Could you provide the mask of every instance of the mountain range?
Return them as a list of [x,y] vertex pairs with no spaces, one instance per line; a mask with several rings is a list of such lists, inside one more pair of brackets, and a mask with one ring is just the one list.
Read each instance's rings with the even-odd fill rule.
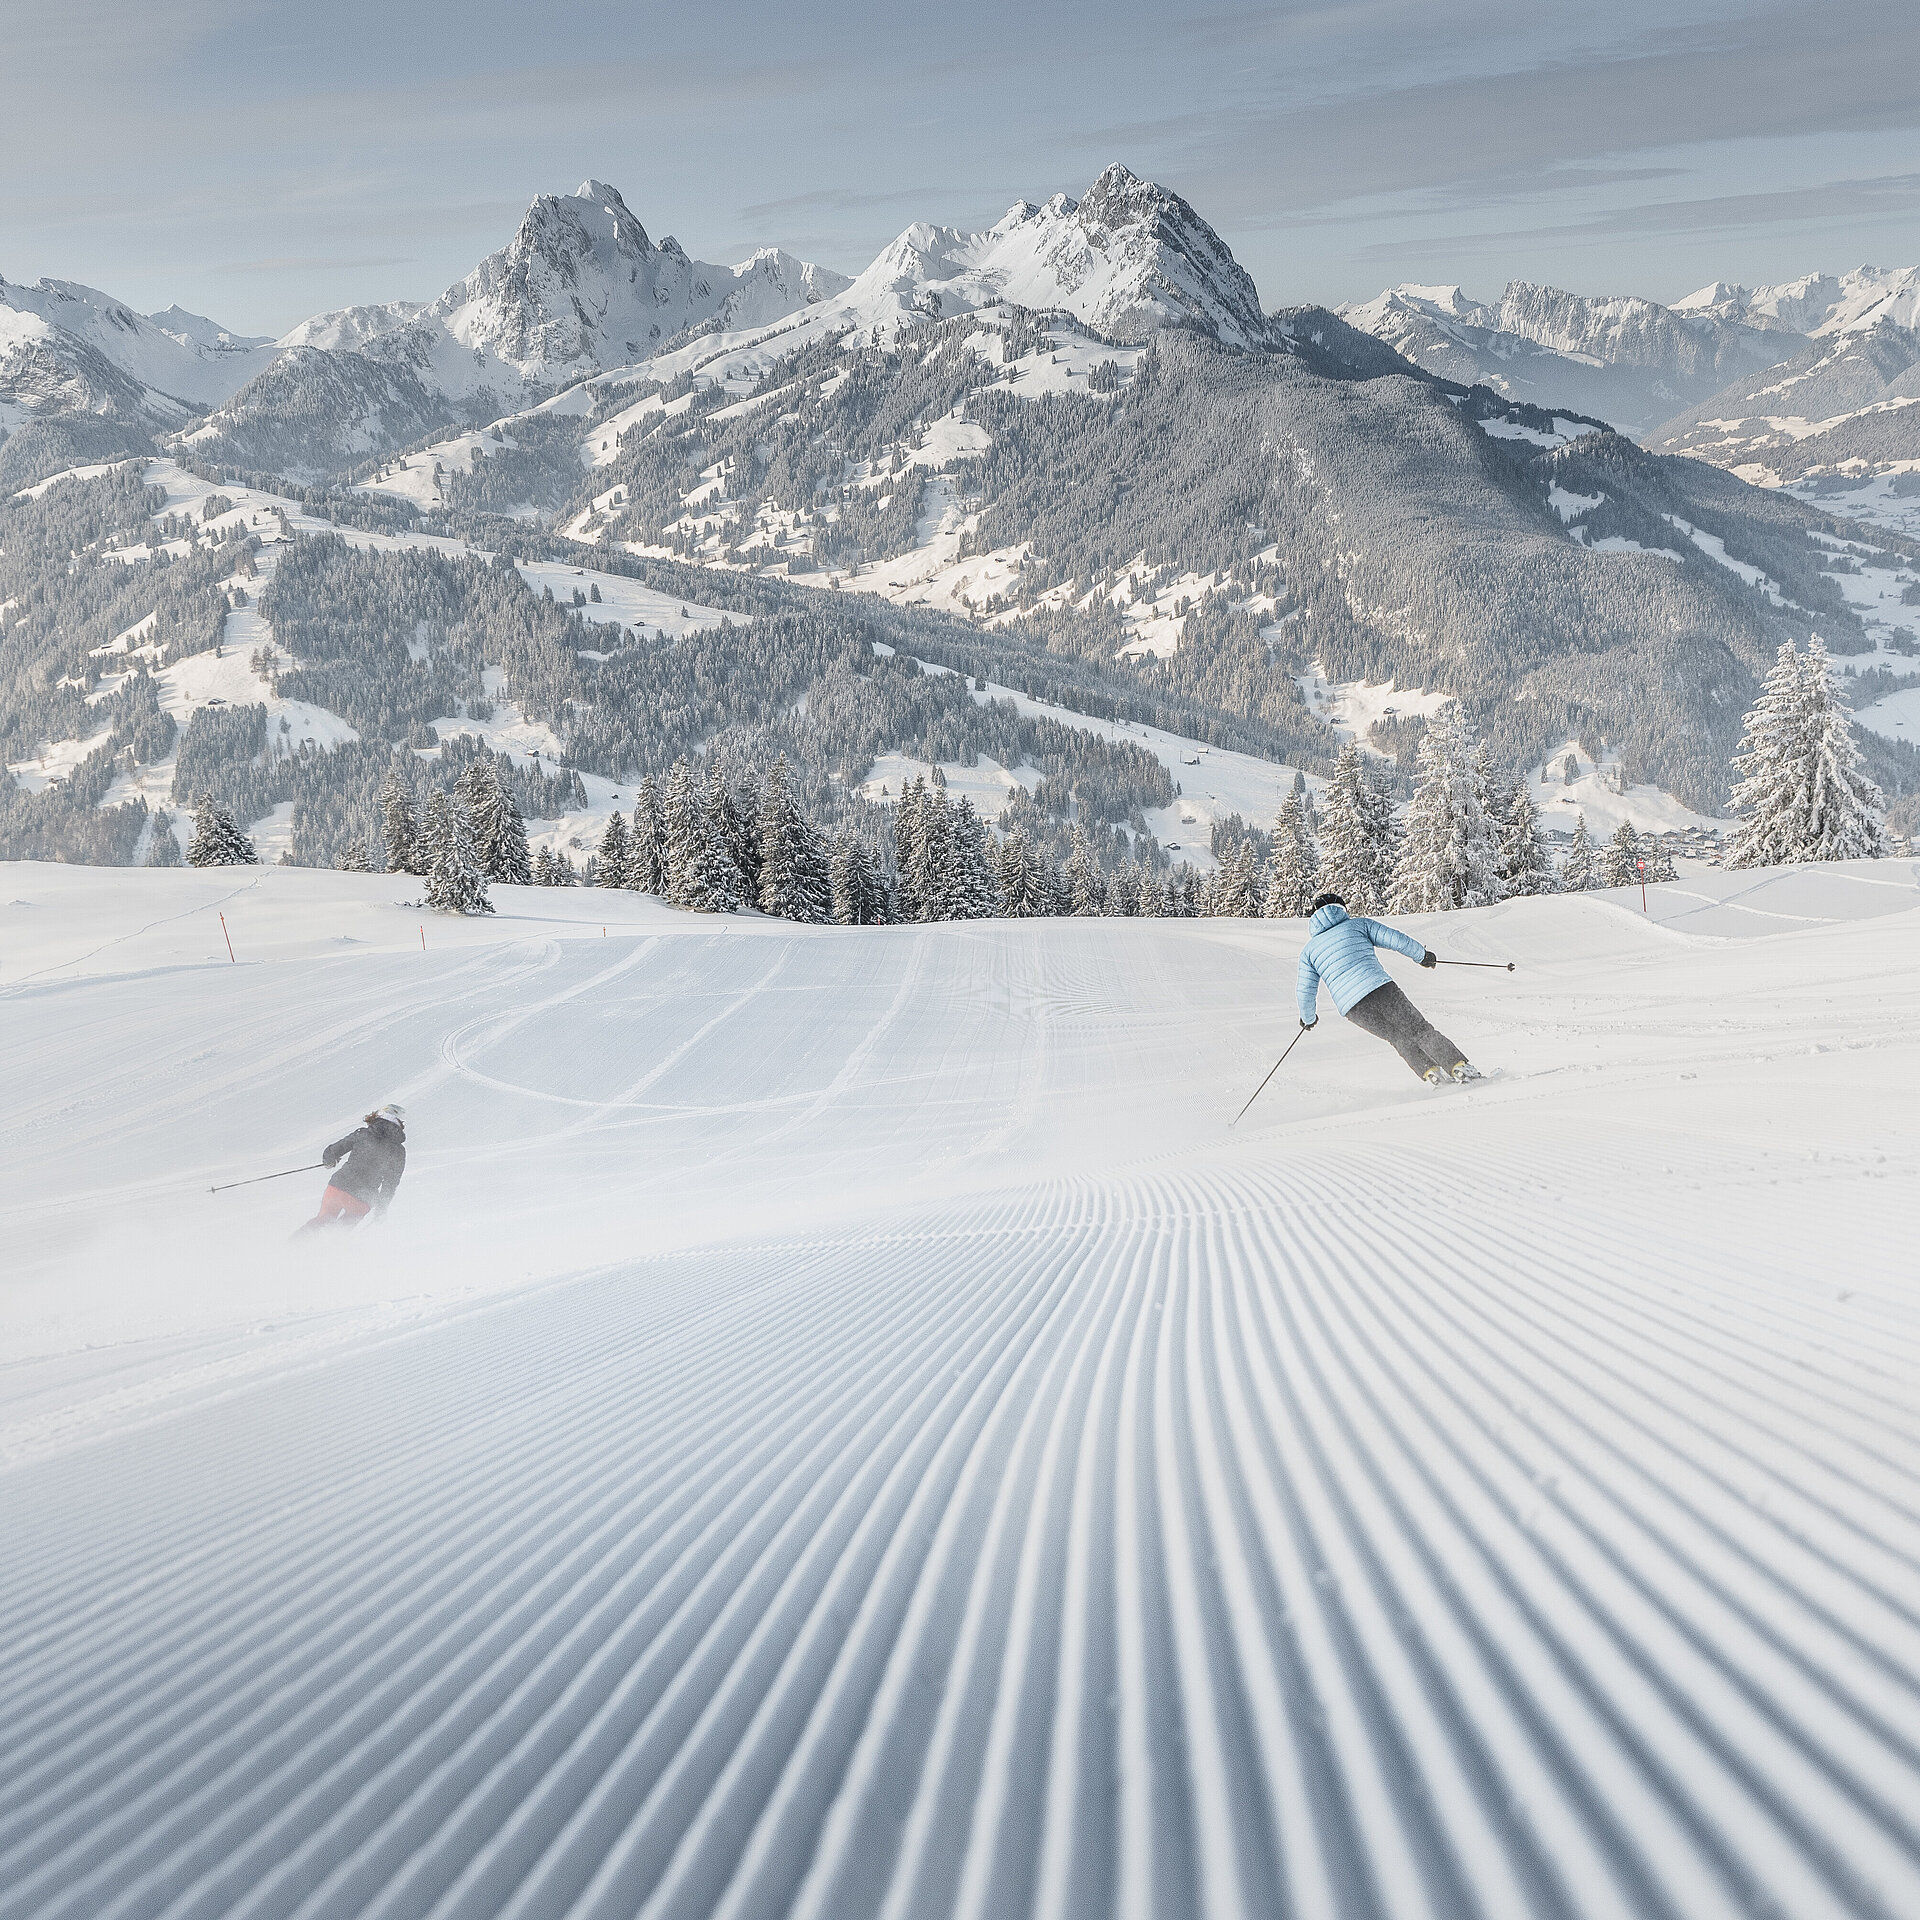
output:
[[[1868,689],[1902,684],[1920,641],[1920,540],[1852,522],[1803,497],[1815,471],[1747,484],[1753,446],[1715,425],[1731,393],[1753,418],[1784,363],[1899,436],[1912,275],[1862,273],[1767,290],[1712,287],[1674,307],[1517,284],[1486,306],[1451,288],[1401,288],[1343,314],[1310,305],[1268,311],[1222,238],[1179,196],[1114,165],[1080,196],[1021,203],[980,233],[916,223],[852,280],[775,250],[723,267],[652,239],[611,186],[536,199],[509,242],[432,302],[350,307],[313,318],[275,342],[239,338],[192,314],[140,315],[87,288],[0,286],[0,498],[71,468],[169,452],[208,485],[250,489],[239,540],[275,498],[304,505],[297,541],[329,523],[545,564],[665,569],[680,599],[838,623],[837,607],[890,604],[887,645],[1106,712],[1135,711],[1319,770],[1352,731],[1404,777],[1424,711],[1461,700],[1506,768],[1605,762],[1707,814],[1723,806],[1740,715],[1781,643],[1821,635]],[[291,658],[357,665],[350,698],[314,666],[299,698],[367,741],[414,742],[426,717],[487,705],[496,671],[526,713],[545,712],[582,769],[612,778],[651,761],[659,728],[629,651],[486,652],[498,606],[444,617],[451,650],[406,699],[364,677],[427,675],[418,657],[376,667],[362,609],[376,561],[345,553],[281,567],[258,615]],[[110,567],[78,646],[52,602],[0,650],[22,713],[64,714],[130,600]],[[1,584],[20,608],[74,596],[58,516],[43,530],[47,567]],[[125,490],[111,496],[112,552],[173,550]],[[1920,790],[1920,753],[1870,736],[1876,772],[1898,794]],[[841,712],[823,686],[783,681],[766,711]],[[880,731],[857,737],[934,760],[935,735]],[[845,732],[834,735],[834,779],[865,775]],[[409,627],[404,567],[378,588]],[[779,742],[821,783],[801,732]]]
[[1634,434],[1650,447],[1709,460],[1763,486],[1795,485],[1870,519],[1906,525],[1905,495],[1882,480],[1920,469],[1920,418],[1910,410],[1920,394],[1920,269],[1862,267],[1841,275],[1817,274],[1759,289],[1716,281],[1670,306],[1634,297],[1588,297],[1516,281],[1492,303],[1474,302],[1456,286],[1398,286],[1340,311],[1347,320],[1433,373],[1533,402],[1583,408]]

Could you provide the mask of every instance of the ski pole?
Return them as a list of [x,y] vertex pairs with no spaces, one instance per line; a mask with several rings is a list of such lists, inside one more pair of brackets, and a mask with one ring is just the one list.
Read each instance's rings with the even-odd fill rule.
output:
[[251,1184],[256,1184],[308,1171],[319,1170],[326,1165],[321,1162],[264,1176],[259,1176],[246,1180],[211,1187],[208,1191],[213,1193]]
[[1230,1129],[1237,1125],[1238,1121],[1251,1106],[1299,1041],[1309,1029],[1302,1026],[1279,1058],[1268,1072],[1254,1092],[1230,1124]]
[[1474,962],[1458,960],[1443,959],[1438,960],[1439,965],[1493,968],[1513,972],[1516,964],[1510,961],[1505,963]]

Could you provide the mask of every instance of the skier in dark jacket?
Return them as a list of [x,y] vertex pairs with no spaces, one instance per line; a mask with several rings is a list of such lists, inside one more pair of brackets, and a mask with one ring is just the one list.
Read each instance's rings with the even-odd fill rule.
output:
[[1462,1082],[1482,1078],[1455,1043],[1432,1027],[1380,964],[1373,951],[1381,946],[1415,959],[1425,968],[1437,966],[1437,956],[1411,937],[1372,919],[1350,917],[1339,895],[1323,894],[1314,900],[1309,920],[1310,937],[1297,964],[1297,1001],[1303,1030],[1317,1025],[1317,994],[1323,979],[1340,1013],[1362,1029],[1389,1042],[1417,1075],[1436,1086],[1447,1080]]
[[395,1102],[366,1115],[362,1127],[324,1149],[321,1163],[333,1171],[317,1214],[301,1231],[305,1232],[327,1224],[352,1225],[369,1213],[384,1214],[403,1173],[406,1159],[404,1109]]

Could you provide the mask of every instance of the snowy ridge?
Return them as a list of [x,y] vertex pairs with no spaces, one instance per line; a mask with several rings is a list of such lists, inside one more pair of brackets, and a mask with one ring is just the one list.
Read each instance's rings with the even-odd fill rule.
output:
[[[1444,953],[1523,962],[1517,976],[1420,976],[1420,1001],[1507,1079],[1431,1097],[1363,1036],[1330,1022],[1236,1137],[1223,1124],[1293,1021],[1274,993],[1300,932],[1278,924],[1048,922],[835,934],[755,922],[701,926],[629,898],[503,899],[512,918],[408,954],[389,882],[322,874],[112,875],[9,869],[38,956],[121,924],[119,950],[0,1001],[23,1138],[0,1214],[65,1313],[131,1296],[120,1234],[165,1232],[182,1302],[214,1303],[198,1332],[77,1352],[53,1339],[0,1376],[7,1441],[0,1884],[17,1912],[289,1915],[1302,1915],[1895,1918],[1920,1901],[1920,1630],[1912,1616],[1915,1306],[1883,1256],[1914,1233],[1914,870],[1697,874],[1656,893],[1652,923],[1606,897],[1522,902],[1425,926]],[[408,1101],[417,1162],[392,1221],[352,1264],[291,1267],[278,1242],[304,1196],[169,1197],[205,1167],[287,1151],[382,1088]],[[213,926],[214,896],[276,964],[152,964]],[[88,1184],[96,1252],[71,1240],[74,1183]],[[217,1004],[223,1053],[173,1037]],[[324,957],[387,913],[393,944]],[[288,1018],[337,982],[326,1030]]]
[[1675,312],[1815,336],[1838,335],[1862,331],[1884,322],[1910,329],[1920,324],[1920,267],[1891,269],[1863,266],[1838,276],[1817,272],[1791,282],[1754,289],[1718,281],[1675,303]]

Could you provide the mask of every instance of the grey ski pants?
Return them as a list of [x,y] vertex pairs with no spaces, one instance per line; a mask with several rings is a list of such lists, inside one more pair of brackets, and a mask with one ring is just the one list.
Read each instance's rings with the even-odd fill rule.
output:
[[1430,1066],[1448,1074],[1465,1057],[1462,1049],[1428,1023],[1397,983],[1389,982],[1366,995],[1349,1010],[1345,1017],[1365,1031],[1390,1043],[1415,1074],[1423,1076]]

